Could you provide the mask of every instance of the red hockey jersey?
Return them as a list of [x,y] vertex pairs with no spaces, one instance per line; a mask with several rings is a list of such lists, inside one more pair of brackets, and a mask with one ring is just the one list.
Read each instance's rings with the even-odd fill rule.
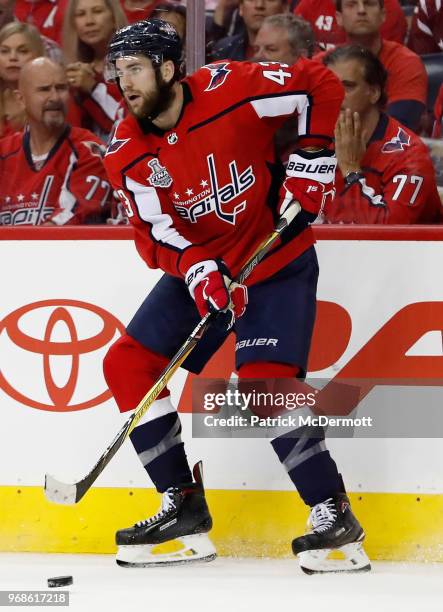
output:
[[102,163],[103,146],[94,134],[84,129],[67,126],[64,132],[52,149],[42,166],[32,156],[29,141],[29,131],[15,134],[0,141],[0,225],[40,225],[48,220],[58,225],[100,222],[107,212],[110,202],[111,188]]
[[440,221],[441,205],[436,185],[435,173],[428,149],[418,136],[394,119],[382,114],[376,129],[370,141],[361,165],[365,178],[347,187],[339,170],[336,179],[336,198],[324,209],[325,220],[330,223],[383,224],[399,224],[436,223]]
[[411,26],[408,45],[413,51],[419,54],[439,53],[443,51],[443,8],[440,0],[419,0],[418,4],[415,10]]
[[14,12],[16,17],[19,21],[31,23],[37,27],[41,34],[61,44],[62,38],[63,19],[67,4],[67,0],[16,0]]
[[[203,67],[183,82],[185,101],[179,121],[173,129],[163,133],[150,124],[144,134],[140,123],[130,115],[118,125],[105,157],[105,165],[112,183],[125,205],[129,217],[136,229],[136,243],[140,254],[150,267],[159,268],[173,275],[183,276],[191,265],[207,259],[222,258],[235,276],[246,259],[272,230],[275,222],[275,203],[272,211],[269,195],[273,185],[274,135],[287,116],[298,112],[298,133],[307,142],[327,144],[331,142],[335,123],[343,97],[342,85],[332,72],[316,62],[303,59],[291,67],[274,63],[220,62]],[[250,281],[269,275],[293,259],[313,242],[311,231],[307,227],[291,243],[281,247],[253,272]]]
[[90,93],[85,93],[80,90],[72,89],[73,101],[77,107],[77,111],[80,119],[80,125],[96,134],[101,140],[106,142],[116,120],[121,117],[118,113],[122,98],[119,90],[116,85],[105,82],[101,73],[95,71],[95,74],[97,83]]
[[[334,46],[344,43],[346,39],[346,35],[344,31],[338,24],[336,20],[336,10],[334,0],[301,0],[293,12],[302,17],[310,23],[313,29],[316,40],[324,50]],[[385,0],[386,19],[381,28],[381,36],[385,39],[403,43],[407,32],[407,23],[403,12],[398,0]]]

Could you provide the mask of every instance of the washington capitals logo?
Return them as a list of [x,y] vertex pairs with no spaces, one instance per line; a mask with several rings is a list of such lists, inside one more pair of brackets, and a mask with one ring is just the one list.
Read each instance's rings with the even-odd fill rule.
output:
[[113,139],[109,145],[106,151],[106,155],[112,154],[117,152],[121,148],[129,141],[129,137],[128,139]]
[[410,136],[399,126],[397,135],[390,140],[385,143],[382,148],[382,152],[387,153],[392,153],[398,151],[404,151],[405,147],[410,146]]
[[201,180],[200,185],[205,188],[199,193],[193,196],[193,188],[185,191],[188,196],[192,196],[185,200],[180,200],[179,194],[174,194],[175,201],[174,206],[180,216],[192,223],[196,223],[200,217],[213,213],[223,221],[235,225],[237,216],[246,209],[247,199],[233,205],[238,197],[248,191],[256,181],[251,165],[242,171],[234,159],[229,164],[230,181],[223,184],[217,171],[215,157],[211,152],[207,157],[209,185],[207,180]]
[[228,63],[221,63],[219,64],[210,64],[203,67],[211,72],[211,80],[208,86],[204,91],[209,91],[217,88],[223,84],[231,70],[227,69]]

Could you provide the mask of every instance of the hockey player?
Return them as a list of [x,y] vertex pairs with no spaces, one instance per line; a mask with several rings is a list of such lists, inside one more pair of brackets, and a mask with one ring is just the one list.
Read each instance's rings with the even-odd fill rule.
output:
[[[302,59],[294,65],[222,62],[206,66],[180,83],[177,78],[182,53],[180,40],[173,28],[158,19],[130,25],[116,33],[108,49],[108,70],[118,82],[131,112],[117,127],[104,158],[107,171],[135,229],[136,248],[148,265],[166,272],[129,323],[126,334],[111,347],[104,361],[105,377],[121,411],[133,410],[208,308],[223,319],[209,330],[183,364],[191,372],[199,372],[233,329],[237,337],[236,365],[240,379],[286,379],[304,376],[315,313],[315,298],[318,269],[310,225],[334,181],[335,159],[330,149],[334,123],[344,94],[337,78],[321,64]],[[180,433],[180,421],[166,388],[131,433],[131,440],[142,463],[163,498],[160,513],[116,534],[118,564],[135,566],[213,558],[216,552],[206,535],[212,523],[204,495],[200,466],[196,465],[192,479]],[[361,546],[364,533],[349,507],[340,473],[327,450],[321,430],[313,438],[304,429],[272,440],[273,448],[305,502],[312,507],[312,533],[292,541],[295,554],[303,553],[305,570],[369,569],[369,562]],[[250,275],[247,288],[231,281],[249,256],[273,228],[277,217],[296,199],[303,207],[280,243]],[[274,160],[273,136],[286,117],[296,111],[299,117],[299,148],[292,155],[278,202],[280,180]],[[351,546],[350,557],[337,568],[309,551],[321,548],[325,558],[331,549]],[[155,555],[152,546],[179,537],[186,548],[166,556]],[[277,339],[266,345],[243,341],[258,335]]]
[[338,164],[336,184],[336,197],[325,206],[325,217],[330,223],[391,224],[438,223],[440,219],[441,205],[436,183],[434,167],[427,147],[418,136],[381,111],[384,106],[386,97],[384,89],[386,73],[379,59],[369,51],[358,46],[344,46],[337,49],[325,57],[325,61],[343,82],[346,91],[341,113],[336,126],[336,153]]

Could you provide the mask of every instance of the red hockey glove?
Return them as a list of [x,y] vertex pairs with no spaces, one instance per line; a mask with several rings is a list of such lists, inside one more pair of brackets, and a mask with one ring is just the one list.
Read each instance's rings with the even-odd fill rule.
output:
[[246,286],[238,284],[230,279],[228,271],[222,262],[218,262],[214,260],[206,260],[192,266],[188,271],[185,278],[189,291],[195,302],[199,312],[202,317],[209,312],[223,312],[228,315],[226,321],[228,328],[232,327],[235,319],[243,315],[245,311],[247,302],[247,290]]
[[286,178],[280,191],[281,203],[279,211],[282,215],[293,200],[298,201],[304,210],[317,216],[323,208],[327,195],[331,195],[334,187],[335,172],[337,161],[333,152],[326,150],[311,152],[299,150],[289,156],[286,172]]

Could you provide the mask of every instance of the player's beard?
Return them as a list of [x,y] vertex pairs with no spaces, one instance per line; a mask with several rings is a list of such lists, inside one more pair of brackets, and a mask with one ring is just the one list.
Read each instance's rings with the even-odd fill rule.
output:
[[156,90],[149,95],[141,94],[143,101],[142,105],[137,109],[131,111],[137,118],[142,119],[147,118],[153,120],[164,111],[168,109],[171,104],[174,97],[173,83],[169,82],[165,82],[159,70],[157,68],[155,71],[156,86]]

